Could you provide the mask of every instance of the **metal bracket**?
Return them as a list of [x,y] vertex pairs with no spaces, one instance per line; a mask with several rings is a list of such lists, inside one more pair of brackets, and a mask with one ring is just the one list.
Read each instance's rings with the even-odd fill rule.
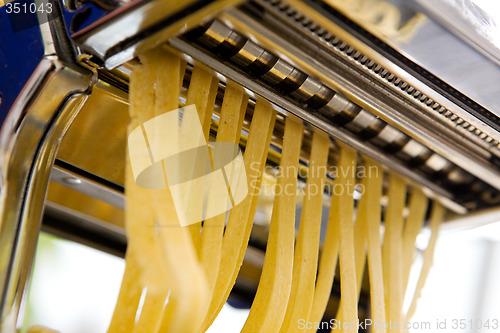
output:
[[0,167],[2,174],[0,225],[0,290],[0,332],[16,332],[18,324],[22,319],[20,312],[32,266],[50,173],[59,144],[72,121],[85,101],[96,81],[96,73],[78,64],[73,46],[66,34],[66,29],[60,16],[61,10],[58,2],[54,2],[56,17],[47,20],[39,28],[45,50],[43,57],[11,107],[0,133]]

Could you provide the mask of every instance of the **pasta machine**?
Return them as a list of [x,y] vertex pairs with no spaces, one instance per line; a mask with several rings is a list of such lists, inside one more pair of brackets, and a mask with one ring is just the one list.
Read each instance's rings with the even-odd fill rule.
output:
[[[219,91],[222,95],[225,80],[233,80],[243,86],[251,96],[259,95],[271,101],[279,113],[273,145],[279,148],[284,117],[292,114],[397,172],[450,209],[448,225],[473,225],[500,220],[500,147],[499,50],[487,28],[493,26],[493,19],[470,0],[464,1],[367,1],[350,7],[341,1],[303,0],[194,0],[178,1],[156,0],[17,0],[0,7],[0,57],[1,61],[0,108],[3,126],[0,135],[1,206],[0,235],[0,332],[14,332],[18,324],[40,229],[122,256],[126,248],[123,218],[124,169],[128,102],[128,76],[138,53],[160,45],[180,51],[187,63],[186,87],[193,63],[201,63],[217,72],[221,79]],[[233,302],[244,302],[255,290],[255,268],[262,264],[266,233],[256,224]]]

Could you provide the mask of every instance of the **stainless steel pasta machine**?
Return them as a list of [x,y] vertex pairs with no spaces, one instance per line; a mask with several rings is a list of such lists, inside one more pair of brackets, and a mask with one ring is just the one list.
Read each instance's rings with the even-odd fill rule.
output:
[[[373,7],[364,10],[319,0],[286,1],[276,0],[196,0],[178,1],[156,0],[36,0],[34,12],[22,12],[32,1],[18,0],[0,8],[0,112],[3,124],[0,134],[1,207],[0,234],[0,332],[15,332],[31,268],[38,234],[40,229],[122,256],[127,246],[123,225],[123,189],[128,96],[128,76],[138,53],[162,44],[183,54],[187,64],[184,88],[188,85],[192,64],[200,63],[214,70],[221,78],[219,95],[223,94],[226,79],[242,84],[251,96],[259,95],[271,101],[279,112],[273,145],[279,148],[284,116],[293,114],[328,133],[334,139],[346,143],[402,175],[450,208],[449,224],[472,225],[500,220],[500,69],[499,47],[480,29],[493,20],[472,1],[438,2],[432,7],[428,1],[364,1]],[[255,272],[262,264],[265,233],[256,225],[238,287],[242,299],[255,288]],[[388,4],[396,19],[375,10],[381,3]],[[11,11],[16,2],[21,12]],[[443,17],[443,7],[450,14]]]

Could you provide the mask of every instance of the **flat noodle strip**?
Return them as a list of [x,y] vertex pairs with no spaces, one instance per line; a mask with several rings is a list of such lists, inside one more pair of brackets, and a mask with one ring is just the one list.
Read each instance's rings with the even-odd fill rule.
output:
[[206,140],[208,140],[212,114],[213,112],[215,101],[218,85],[218,79],[213,73],[197,65],[193,69],[191,74],[190,83],[187,94],[186,102],[186,106],[194,104],[196,107]]
[[[402,323],[403,284],[402,265],[402,244],[403,222],[403,210],[405,206],[406,192],[406,186],[403,180],[399,176],[391,175],[390,179],[388,195],[388,204],[386,212],[384,241],[382,249],[383,253],[383,263],[384,285],[386,309],[386,318],[388,322],[397,323]],[[388,328],[388,332],[394,332],[399,331],[393,324]]]
[[406,222],[403,234],[403,292],[405,292],[407,288],[412,264],[415,252],[415,245],[416,239],[422,228],[424,221],[428,205],[428,200],[424,193],[420,190],[414,188],[410,201],[409,209],[410,209],[409,215]]
[[[156,241],[153,227],[156,221],[154,210],[151,208],[152,196],[151,192],[137,185],[130,169],[130,164],[126,163],[126,177],[125,181],[126,195],[126,218],[125,225],[129,237],[128,242],[126,266],[133,266],[125,269],[123,280],[125,286],[121,289],[114,315],[108,332],[132,331],[139,298],[143,288],[147,286],[156,291],[161,290],[164,277],[166,273],[161,264],[158,245]],[[146,121],[154,117],[154,83],[157,77],[151,66],[140,65],[131,73],[130,84],[130,116],[129,132]]]
[[[382,266],[382,259],[380,233],[381,217],[381,205],[380,205],[382,190],[383,171],[379,164],[365,157],[366,160],[365,165],[366,180],[365,195],[364,195],[366,204],[365,208],[367,213],[367,226],[366,233],[368,249],[367,253],[370,285],[370,294],[372,319],[374,323],[386,323],[384,292],[384,284]],[[373,333],[385,333],[386,331],[383,325],[373,325]]]
[[[367,234],[367,222],[368,216],[373,213],[367,210],[367,200],[366,196],[362,196],[359,202],[355,225],[354,226],[354,241],[355,263],[357,290],[356,302],[358,302],[361,289],[363,276],[366,264]],[[343,317],[343,306],[341,301],[336,318],[337,317],[339,319]],[[366,175],[363,180],[363,185],[366,189],[369,175]],[[342,331],[342,327],[338,326],[337,327],[336,331]]]
[[[203,318],[209,303],[208,283],[203,269],[197,260],[197,256],[187,229],[179,227],[164,227],[159,230],[160,238],[162,239],[163,251],[167,265],[171,274],[171,291],[169,297],[169,301],[164,312],[160,328],[157,332],[177,332],[196,333],[200,331]],[[163,214],[160,216],[163,221],[171,220],[174,212],[173,204],[169,203],[168,206],[164,204]],[[159,199],[157,205],[172,199],[168,189],[165,192],[163,200]]]
[[[161,272],[161,277],[157,272],[154,280],[147,276],[147,281],[145,285],[147,289],[147,293],[139,319],[134,328],[133,332],[156,332],[159,328],[161,321],[161,315],[166,298],[172,285],[171,280],[172,270],[165,261],[163,254],[161,235],[156,229],[157,224],[163,230],[168,223],[160,218],[159,213],[162,207],[157,204],[161,191],[156,192],[148,189],[138,189],[137,184],[136,187],[130,187],[132,197],[139,193],[149,201],[141,204],[142,215],[146,209],[154,214],[154,221],[147,226],[141,225],[152,235],[147,240],[148,244],[140,247],[141,253],[145,246],[154,248],[149,255],[154,256],[154,262],[148,264],[150,270]],[[156,78],[153,82],[156,89],[152,89],[154,95],[152,103],[139,105],[140,109],[130,109],[132,119],[138,113],[153,112],[153,116],[158,116],[178,108],[178,97],[180,93],[181,78],[183,72],[180,58],[160,49],[149,52],[140,57],[144,65],[144,70],[156,73]],[[159,141],[158,137],[159,133],[148,133],[148,139]],[[128,190],[131,182],[135,183],[130,172],[128,172],[129,181],[126,185]],[[173,204],[171,200],[165,200],[162,204],[166,205]],[[136,199],[132,199],[132,206],[137,205]],[[129,233],[131,240],[138,236]],[[168,144],[179,145],[179,142],[168,142]],[[171,220],[177,217],[175,212]],[[172,221],[172,225],[176,225],[176,221]],[[129,212],[127,210],[127,219]],[[170,229],[179,229],[175,227]]]
[[357,301],[359,301],[359,295],[360,295],[363,277],[366,264],[366,244],[367,240],[366,236],[367,232],[367,221],[368,215],[372,213],[367,211],[363,206],[367,205],[361,197],[360,205],[354,228],[354,236],[355,258],[356,279],[357,283]]
[[427,247],[423,255],[423,265],[421,270],[420,275],[412,302],[408,312],[406,316],[407,320],[411,319],[415,312],[417,304],[426,281],[428,275],[433,264],[434,252],[439,232],[439,229],[444,217],[445,211],[444,207],[438,202],[434,200],[432,207],[432,211],[430,221],[431,236]]
[[130,250],[126,256],[125,262],[126,262],[125,270],[123,276],[118,298],[110,325],[108,329],[108,333],[131,332],[135,323],[135,319],[143,288],[139,283],[139,279],[140,271],[134,258],[130,258]]
[[303,125],[290,117],[286,118],[281,162],[276,191],[281,191],[275,197],[264,264],[257,291],[247,320],[241,332],[261,333],[278,332],[284,318],[292,284],[293,260],[293,254],[295,235],[295,214],[298,164],[303,132]]
[[357,286],[355,265],[354,242],[353,208],[354,204],[353,194],[355,182],[356,164],[356,152],[350,148],[342,144],[340,151],[340,157],[337,170],[337,177],[341,177],[339,183],[342,190],[339,200],[339,235],[340,241],[339,262],[341,274],[340,278],[341,282],[341,301],[343,312],[340,319],[344,328],[342,332],[358,332]]
[[[161,332],[199,332],[202,319],[208,303],[207,281],[202,268],[198,261],[197,256],[188,228],[181,228],[166,179],[165,165],[163,168],[166,190],[154,190],[155,194],[148,206],[153,205],[158,225],[153,229],[157,237],[155,241],[159,246],[162,266],[168,272],[162,282],[162,286],[170,288],[169,302],[162,318],[158,317],[158,324],[152,321],[148,327],[150,332],[157,332],[159,328]],[[161,50],[157,50],[144,56],[144,63],[159,73],[158,77],[155,83],[156,91],[154,102],[154,115],[158,116],[170,111],[177,109],[181,83],[181,61],[179,57]],[[168,144],[175,145],[182,147],[182,142],[168,142]],[[157,135],[156,139],[160,141],[163,131],[158,131]],[[177,137],[174,133],[169,133],[172,141]],[[149,297],[156,303],[157,297]],[[148,293],[156,291],[150,289],[148,284]],[[145,305],[146,310],[152,308]],[[174,130],[177,126],[171,126]],[[160,267],[152,267],[153,270]],[[169,313],[173,316],[165,315]]]
[[[191,74],[190,83],[187,94],[186,102],[186,106],[192,105],[194,104],[198,113],[205,139],[208,140],[211,122],[211,117],[213,112],[218,85],[218,80],[213,73],[203,68],[199,65],[195,65]],[[197,222],[189,226],[195,248],[199,251],[201,242],[200,236],[201,222]],[[202,204],[202,199],[197,201]],[[201,191],[199,195],[204,195]]]
[[209,327],[227,299],[243,260],[243,256],[246,250],[254,218],[261,180],[276,118],[276,113],[268,102],[263,100],[257,100],[250,128],[244,159],[245,168],[247,173],[248,195],[242,202],[231,210],[224,235],[220,267],[208,312],[203,325],[205,331]]
[[[221,115],[216,140],[216,142],[230,142],[237,145],[240,139],[242,122],[245,114],[248,101],[248,97],[244,92],[242,88],[233,83],[227,83],[221,111]],[[215,282],[219,268],[221,257],[223,235],[225,218],[226,214],[224,213],[209,219],[204,222],[201,240],[201,261],[208,278],[210,290],[215,286]],[[211,199],[217,200],[217,198],[209,197],[207,205],[211,205]]]
[[293,269],[292,288],[286,312],[285,318],[281,327],[280,332],[297,332],[301,331],[298,324],[300,319],[309,318],[313,301],[318,259],[321,224],[322,208],[322,202],[324,191],[324,185],[330,140],[324,133],[319,133],[315,132],[313,135],[311,152],[305,194],[302,211],[294,258]]
[[[341,201],[339,195],[332,195],[329,213],[327,228],[319,265],[318,274],[314,294],[314,298],[311,313],[309,318],[309,322],[314,323],[320,322],[323,317],[330,296],[333,283],[338,259],[339,245],[339,231],[340,207]],[[337,188],[341,180],[341,175],[335,178],[333,189]],[[311,328],[306,332],[315,332],[317,329]]]
[[[236,261],[236,267],[233,272],[232,276],[229,281],[229,286],[226,290],[223,296],[224,302],[228,298],[232,288],[234,285],[238,275],[240,267],[242,265],[253,225],[253,218],[255,217],[257,206],[258,200],[254,199],[251,204],[249,216],[252,220],[251,222],[247,223],[243,234],[242,235],[244,241],[242,246],[239,246],[240,251]],[[259,171],[261,176],[263,173],[267,158],[267,150],[266,153],[262,158],[259,165],[260,170]],[[260,190],[261,185],[262,177],[258,177],[260,178],[255,179],[254,184],[255,187]],[[271,141],[272,133],[272,129],[268,132],[266,141],[268,147]],[[216,313],[220,312],[224,304],[225,303],[221,302],[218,307]],[[256,166],[252,161],[252,167],[256,168]],[[230,260],[234,263],[234,258]],[[228,244],[232,244],[229,241]],[[228,249],[230,248],[228,245]]]

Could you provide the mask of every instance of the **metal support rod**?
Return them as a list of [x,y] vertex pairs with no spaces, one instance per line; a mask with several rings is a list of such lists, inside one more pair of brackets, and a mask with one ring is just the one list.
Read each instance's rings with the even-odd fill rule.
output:
[[[44,205],[50,173],[59,144],[74,118],[86,99],[95,81],[96,73],[88,68],[81,67],[77,62],[73,49],[65,36],[65,30],[61,16],[46,18],[40,29],[45,49],[45,54],[10,110],[0,134],[0,167],[2,174],[2,185],[0,198],[0,332],[16,332],[22,317],[20,310],[25,294],[32,266]],[[58,2],[54,2],[55,13],[59,11]]]
[[14,107],[19,109],[21,116],[19,120],[20,125],[11,135],[9,144],[11,148],[3,166],[5,173],[4,186],[2,190],[2,208],[0,224],[0,287],[1,294],[0,303],[0,332],[14,332],[23,296],[31,270],[50,173],[57,149],[62,137],[86,99],[87,95],[83,94],[88,88],[91,77],[62,66],[57,60],[43,59],[34,75],[37,84],[33,86],[28,98],[20,100]]

